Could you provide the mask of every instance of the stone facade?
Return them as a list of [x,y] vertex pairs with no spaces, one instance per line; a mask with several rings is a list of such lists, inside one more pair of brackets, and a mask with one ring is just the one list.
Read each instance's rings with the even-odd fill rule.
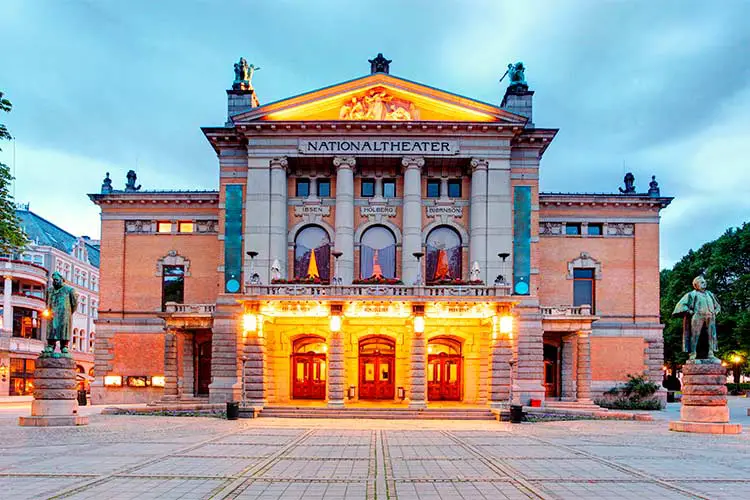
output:
[[[418,409],[438,400],[500,406],[509,400],[580,400],[585,404],[635,370],[659,378],[662,348],[658,309],[658,216],[672,199],[637,195],[540,194],[539,162],[557,132],[531,124],[532,91],[506,96],[503,107],[489,105],[381,73],[263,106],[238,106],[242,91],[231,91],[227,125],[203,129],[219,160],[219,190],[210,192],[115,192],[90,196],[102,208],[102,310],[97,343],[96,402],[205,397],[214,402],[241,399],[257,407],[310,399],[335,407],[363,400],[402,402]],[[182,300],[177,304],[164,303],[168,273],[153,270],[182,268]],[[136,377],[166,378],[163,388],[106,385],[105,377]],[[143,359],[127,363],[120,347],[130,337],[162,349],[140,350]],[[590,271],[589,293],[593,304],[575,303],[578,270]],[[379,269],[387,279],[371,282]]]

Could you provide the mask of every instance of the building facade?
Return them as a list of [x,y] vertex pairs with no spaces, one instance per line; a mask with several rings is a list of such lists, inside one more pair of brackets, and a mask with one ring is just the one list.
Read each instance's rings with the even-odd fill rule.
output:
[[45,308],[46,291],[53,272],[60,272],[67,283],[75,289],[78,295],[79,305],[72,318],[72,337],[69,347],[76,362],[80,387],[87,390],[89,380],[93,378],[95,327],[94,322],[98,314],[99,264],[99,254],[98,243],[86,237],[77,237],[62,229],[31,211],[28,205],[19,205],[16,214],[31,243],[21,252],[14,255],[0,255],[0,267],[3,276],[2,301],[2,317],[0,331],[0,396],[27,396],[33,393],[34,382],[33,377],[35,359],[43,349],[45,342],[46,321],[42,315]]
[[592,398],[634,373],[661,381],[663,328],[659,321],[659,214],[669,203],[653,180],[648,193],[637,193],[631,181],[614,194],[539,193],[540,161],[558,130],[537,127],[532,123],[533,93],[516,72],[499,107],[389,75],[389,61],[378,55],[367,76],[261,106],[241,60],[236,67],[237,79],[228,94],[227,124],[203,129],[219,160],[219,190],[204,192],[141,191],[131,171],[125,190],[113,190],[107,177],[100,193],[89,196],[102,210],[102,305],[97,327],[95,381],[91,392],[96,403],[208,398],[212,403],[238,399],[259,407],[312,399],[334,407],[360,401],[403,402],[416,409],[444,400],[497,407],[512,396],[526,405],[532,400],[591,402]]

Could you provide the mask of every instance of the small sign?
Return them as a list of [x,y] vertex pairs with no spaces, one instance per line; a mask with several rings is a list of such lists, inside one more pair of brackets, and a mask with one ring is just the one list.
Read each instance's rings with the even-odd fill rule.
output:
[[311,215],[330,216],[330,206],[314,205],[304,205],[302,206],[295,206],[294,208],[295,216],[300,217],[307,215]]
[[360,212],[361,216],[366,217],[375,216],[380,215],[390,217],[396,217],[396,207],[392,206],[360,206]]
[[463,211],[463,207],[457,206],[428,206],[426,209],[426,213],[427,217],[450,216],[456,218],[461,218]]
[[331,138],[329,139],[299,139],[298,148],[301,154],[319,155],[340,154],[359,156],[386,155],[442,156],[458,155],[459,151],[459,141],[442,139],[438,140],[392,139],[353,139]]

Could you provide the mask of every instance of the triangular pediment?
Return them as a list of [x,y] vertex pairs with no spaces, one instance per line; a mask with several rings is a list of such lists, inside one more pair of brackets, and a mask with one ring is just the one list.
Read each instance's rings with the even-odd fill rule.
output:
[[231,117],[234,124],[258,121],[394,121],[499,122],[515,125],[525,125],[526,118],[506,111],[496,106],[383,73],[376,73],[367,76],[264,105]]

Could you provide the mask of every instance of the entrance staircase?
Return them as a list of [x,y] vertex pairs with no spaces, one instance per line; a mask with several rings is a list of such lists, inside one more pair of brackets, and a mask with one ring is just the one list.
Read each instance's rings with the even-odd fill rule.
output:
[[[496,416],[487,408],[439,408],[411,409],[404,407],[352,407],[338,408],[299,406],[266,406],[259,413],[259,417],[290,418],[331,418],[354,419],[407,419],[412,420],[416,419],[429,420],[495,420]],[[253,418],[254,414],[253,410],[249,408],[240,408],[240,418]]]

